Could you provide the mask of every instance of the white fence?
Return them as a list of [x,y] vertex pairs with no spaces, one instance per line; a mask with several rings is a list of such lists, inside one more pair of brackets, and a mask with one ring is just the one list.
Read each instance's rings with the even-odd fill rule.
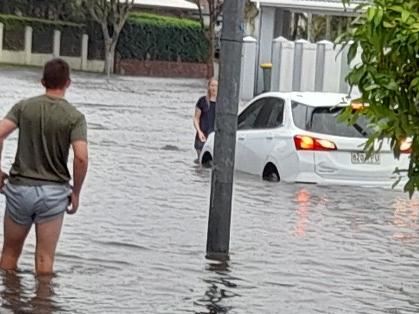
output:
[[57,30],[54,31],[53,44],[53,50],[51,54],[43,53],[32,53],[32,35],[33,31],[31,27],[27,26],[25,28],[24,51],[19,51],[3,50],[4,25],[0,22],[0,63],[5,63],[23,65],[43,66],[47,61],[55,57],[59,57],[67,61],[72,69],[79,70],[97,72],[103,72],[104,68],[104,60],[88,60],[88,35],[83,34],[81,42],[81,53],[80,57],[72,57],[60,55],[61,39],[61,32]]
[[[282,37],[273,40],[272,51],[272,60],[263,60],[267,63],[272,63],[270,91],[282,91],[280,92],[298,91],[349,92],[349,86],[345,81],[345,77],[351,67],[347,64],[347,46],[342,51],[342,45],[335,45],[331,42],[327,41],[321,41],[317,43],[311,43],[304,40],[290,41]],[[249,37],[245,37],[243,44],[242,63],[241,86],[241,91],[240,95],[242,100],[249,100],[261,89],[257,87],[258,75],[264,75],[257,63],[257,43],[256,39]],[[360,51],[358,54],[353,65],[359,62]]]

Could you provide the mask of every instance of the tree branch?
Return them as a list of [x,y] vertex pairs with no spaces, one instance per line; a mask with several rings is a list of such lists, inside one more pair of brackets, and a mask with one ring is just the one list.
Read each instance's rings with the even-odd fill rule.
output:
[[202,9],[200,2],[202,1],[198,0],[195,0],[194,3],[198,6],[198,10],[200,22],[202,30],[206,29],[205,28],[204,23],[204,19]]

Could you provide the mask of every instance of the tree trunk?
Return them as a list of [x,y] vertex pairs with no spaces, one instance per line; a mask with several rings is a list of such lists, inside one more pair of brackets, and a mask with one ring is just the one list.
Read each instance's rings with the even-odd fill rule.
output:
[[114,73],[115,57],[115,52],[117,44],[117,40],[113,39],[115,38],[110,38],[105,44],[106,49],[105,52],[105,72],[109,78],[112,73]]
[[107,40],[105,40],[105,68],[104,70],[108,77],[110,77],[111,73],[113,72],[114,54],[115,47],[114,46],[112,43],[112,39],[111,38]]

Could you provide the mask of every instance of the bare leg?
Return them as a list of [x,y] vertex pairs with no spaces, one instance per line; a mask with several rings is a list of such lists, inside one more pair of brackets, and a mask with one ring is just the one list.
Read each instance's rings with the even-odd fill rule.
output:
[[56,248],[60,234],[62,226],[64,214],[60,216],[53,220],[42,223],[36,224],[36,243],[35,262],[35,266],[37,275],[45,275],[53,273],[53,268],[55,253]]
[[4,238],[3,249],[0,264],[0,268],[7,270],[16,270],[18,260],[21,254],[25,239],[31,227],[15,223],[9,216],[6,212],[4,219]]
[[53,299],[55,294],[53,286],[52,280],[54,276],[51,274],[47,275],[37,276],[36,285],[36,289],[35,296],[30,300],[29,304],[32,305],[33,313],[42,313],[47,314],[58,313],[62,310],[54,305]]
[[2,272],[0,277],[3,285],[3,289],[0,293],[0,297],[2,300],[2,307],[12,310],[11,313],[19,311],[22,308],[23,302],[21,278],[15,271],[5,271],[4,273]]

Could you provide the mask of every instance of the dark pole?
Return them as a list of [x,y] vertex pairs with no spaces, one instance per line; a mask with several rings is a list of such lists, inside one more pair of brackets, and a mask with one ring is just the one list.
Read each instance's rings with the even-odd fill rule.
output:
[[214,153],[214,161],[213,166],[207,241],[207,258],[226,260],[229,256],[229,248],[234,167],[235,150],[237,123],[237,117],[239,98],[243,28],[245,0],[226,0],[223,4],[223,23],[221,43],[219,89],[216,110]]

